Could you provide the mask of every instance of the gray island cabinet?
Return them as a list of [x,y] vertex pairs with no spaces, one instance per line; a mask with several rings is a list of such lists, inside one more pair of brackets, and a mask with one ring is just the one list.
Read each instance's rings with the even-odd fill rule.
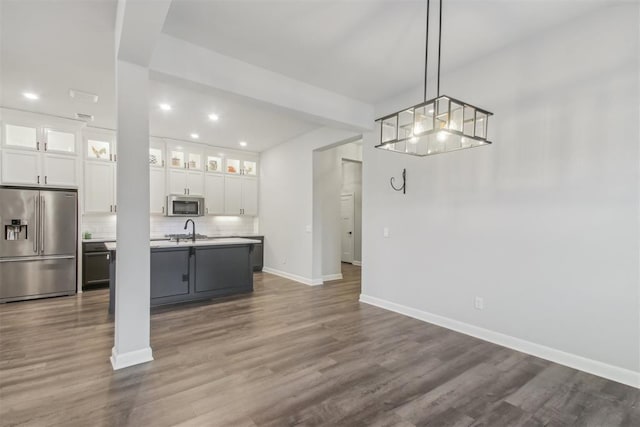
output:
[[[253,292],[253,270],[251,258],[254,245],[261,242],[259,240],[238,238],[230,238],[190,242],[151,242],[150,253],[151,284],[150,289],[152,306],[207,299],[249,292]],[[106,243],[107,248],[110,252],[110,296],[109,311],[113,312],[115,302],[117,253],[115,243]]]

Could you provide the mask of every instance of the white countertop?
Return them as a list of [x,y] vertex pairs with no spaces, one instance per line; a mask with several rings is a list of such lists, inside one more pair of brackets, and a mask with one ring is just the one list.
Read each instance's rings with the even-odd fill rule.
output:
[[[215,238],[217,239],[203,240],[197,240],[194,242],[191,240],[182,240],[179,242],[165,240],[161,241],[150,241],[150,248],[186,247],[197,246],[212,246],[235,245],[257,244],[262,242],[259,240],[240,238]],[[116,250],[116,242],[106,242],[105,246],[107,250]]]
[[[210,239],[223,237],[224,238],[235,238],[239,236],[244,237],[263,237],[263,234],[255,233],[247,233],[231,234],[225,233],[227,234],[213,234],[208,236]],[[111,237],[105,237],[86,239],[82,239],[82,243],[94,243],[115,242],[116,240],[115,236]],[[169,238],[163,235],[154,235],[150,237],[150,240],[168,240]]]

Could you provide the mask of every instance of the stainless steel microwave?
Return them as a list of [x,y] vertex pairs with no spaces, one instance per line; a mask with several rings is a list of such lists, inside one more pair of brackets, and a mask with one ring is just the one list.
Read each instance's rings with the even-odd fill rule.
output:
[[167,216],[204,216],[204,198],[202,197],[187,196],[181,195],[169,195],[167,198],[167,209],[166,207]]

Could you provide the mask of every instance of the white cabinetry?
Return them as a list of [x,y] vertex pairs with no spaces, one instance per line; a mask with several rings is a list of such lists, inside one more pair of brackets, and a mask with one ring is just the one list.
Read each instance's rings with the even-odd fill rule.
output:
[[111,162],[93,161],[85,161],[85,168],[84,193],[84,213],[107,213],[116,212],[116,168],[115,164]]
[[150,213],[155,214],[165,214],[165,209],[166,198],[165,195],[165,168],[158,168],[150,167]]
[[176,195],[196,195],[200,196],[204,195],[204,191],[203,172],[183,169],[173,169],[169,168],[168,173],[169,193]]
[[225,181],[224,176],[217,174],[205,174],[205,213],[209,215],[221,215],[225,214]]
[[225,214],[230,215],[240,215],[255,216],[258,212],[258,187],[256,178],[237,176],[230,176],[228,175],[224,177],[225,185],[224,197],[225,203]]
[[57,128],[33,125],[26,121],[4,121],[3,126],[3,140],[2,171],[0,177],[3,184],[41,186],[74,187],[78,185],[78,161],[76,153],[76,138],[78,132],[74,129],[61,127]]

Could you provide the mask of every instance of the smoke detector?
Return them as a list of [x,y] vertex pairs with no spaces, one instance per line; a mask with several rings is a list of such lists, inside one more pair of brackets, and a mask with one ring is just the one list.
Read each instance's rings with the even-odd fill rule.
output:
[[91,103],[97,103],[99,98],[97,94],[95,94],[88,92],[82,91],[75,89],[69,89],[69,96],[79,101]]

